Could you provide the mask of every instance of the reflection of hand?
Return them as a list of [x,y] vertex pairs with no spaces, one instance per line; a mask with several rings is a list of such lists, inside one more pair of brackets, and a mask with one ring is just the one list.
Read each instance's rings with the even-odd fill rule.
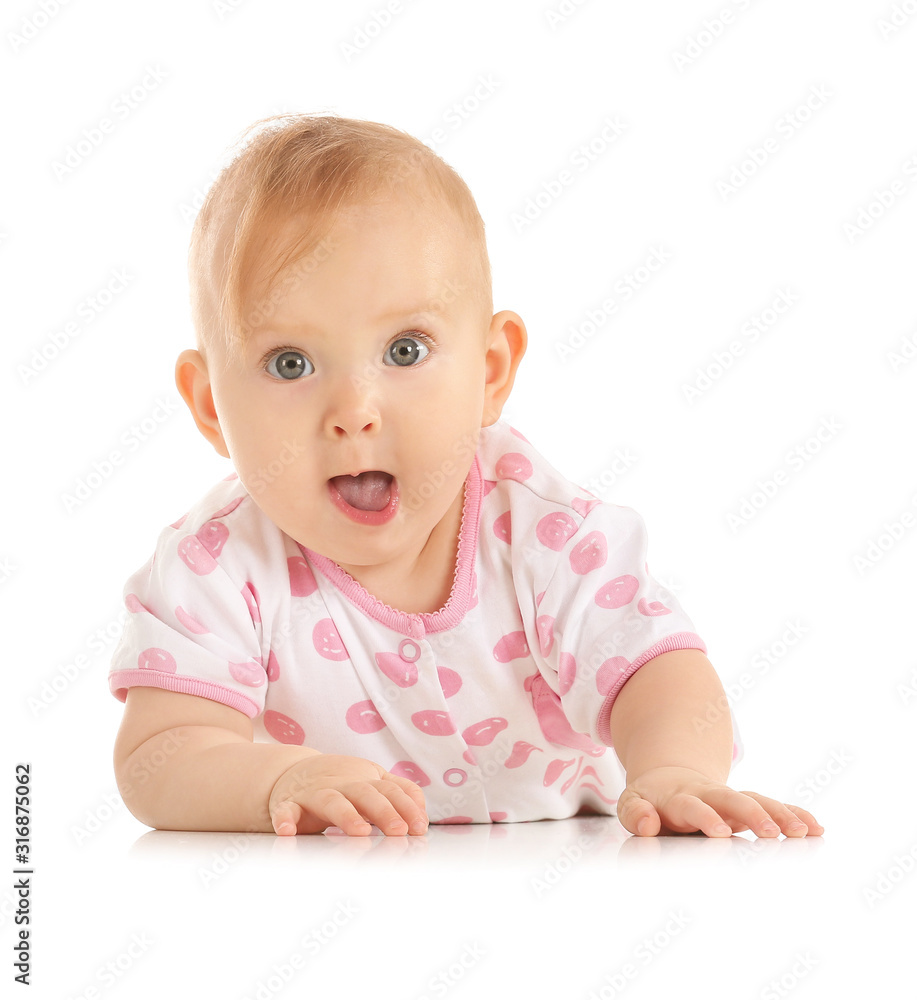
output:
[[673,766],[650,768],[629,783],[617,802],[617,818],[629,832],[643,836],[700,831],[711,837],[724,837],[750,829],[759,837],[777,837],[781,831],[788,837],[821,836],[823,829],[808,811],[752,792],[739,792],[692,769]]
[[351,756],[317,754],[299,761],[283,773],[274,784],[269,801],[269,811],[273,828],[278,835],[288,836],[321,832],[330,826],[337,826],[346,834],[353,836],[369,836],[373,823],[386,835],[424,834],[428,824],[423,793],[418,785],[409,779],[392,774],[373,761]]

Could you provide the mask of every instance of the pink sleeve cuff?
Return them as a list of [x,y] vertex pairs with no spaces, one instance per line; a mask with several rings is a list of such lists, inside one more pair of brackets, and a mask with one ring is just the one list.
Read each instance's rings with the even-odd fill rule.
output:
[[257,703],[234,690],[215,683],[184,676],[147,669],[114,671],[109,677],[110,690],[120,702],[125,702],[128,688],[135,686],[143,686],[156,687],[174,692],[195,695],[219,702],[244,713],[248,718],[254,718],[260,714],[261,708]]
[[694,632],[678,632],[666,637],[648,649],[634,660],[627,669],[617,680],[607,695],[598,713],[597,726],[598,736],[605,745],[612,746],[610,727],[610,715],[614,701],[628,679],[643,665],[650,660],[664,653],[679,649],[697,648],[706,654],[707,648],[703,640]]

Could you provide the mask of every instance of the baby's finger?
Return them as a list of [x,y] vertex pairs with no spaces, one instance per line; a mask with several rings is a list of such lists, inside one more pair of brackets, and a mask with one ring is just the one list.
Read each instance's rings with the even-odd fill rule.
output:
[[661,821],[658,813],[651,803],[635,792],[625,791],[620,797],[616,806],[616,814],[619,821],[629,833],[640,836],[657,836],[661,829]]
[[323,830],[330,826],[336,826],[349,836],[368,836],[371,832],[371,818],[361,813],[350,798],[337,789],[326,788],[312,793],[308,803],[308,811],[318,820],[317,831]]
[[699,793],[703,798],[703,802],[716,811],[733,832],[749,829],[758,837],[779,837],[780,829],[772,818],[771,814],[758,797],[723,786],[711,789],[702,789]]
[[[387,836],[403,836],[409,833],[409,824],[420,823],[425,819],[416,803],[400,785],[385,779],[347,787],[347,793],[352,803],[369,822],[373,823]],[[423,833],[424,829],[416,828],[414,832]]]
[[[387,797],[397,812],[404,820],[408,826],[408,832],[415,835],[420,835],[426,832],[428,823],[423,795],[419,788],[406,778],[404,783],[397,781],[384,781],[377,784],[379,791]],[[413,788],[405,787],[405,783]]]
[[724,786],[704,795],[705,799],[715,806],[722,815],[735,826],[744,823],[757,837],[770,838],[778,837],[781,831],[790,836],[805,836],[806,829],[792,812],[783,804],[775,800],[750,792],[738,792]]
[[771,836],[779,835],[776,831],[782,832],[788,837],[803,837],[810,833],[817,836],[824,830],[807,811],[792,806],[753,792],[743,792],[744,797],[755,800],[765,812],[770,819],[769,824],[765,821],[764,828],[767,832],[758,835]]
[[381,777],[396,784],[406,792],[411,798],[418,808],[425,819],[426,817],[425,798],[421,789],[414,781],[402,776],[383,771]]
[[680,793],[675,795],[666,803],[666,807],[661,814],[662,821],[667,828],[677,833],[687,833],[699,831],[710,837],[731,837],[733,833],[732,827],[724,817],[723,811],[717,808],[693,794]]
[[296,836],[298,829],[298,824],[302,814],[302,809],[297,803],[290,801],[285,801],[278,804],[271,815],[271,820],[274,831],[279,836]]
[[824,828],[815,818],[810,812],[795,805],[787,804],[788,808],[802,821],[807,825],[809,835],[815,836],[819,836],[824,832]]

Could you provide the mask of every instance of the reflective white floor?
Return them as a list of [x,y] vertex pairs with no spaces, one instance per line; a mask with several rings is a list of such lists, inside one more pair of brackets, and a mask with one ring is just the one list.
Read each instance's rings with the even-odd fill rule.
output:
[[125,813],[106,832],[78,849],[79,867],[57,873],[43,865],[42,881],[65,880],[74,906],[48,908],[43,902],[35,935],[41,984],[37,996],[81,998],[211,997],[268,1000],[276,996],[473,997],[661,997],[689,986],[711,997],[841,996],[904,995],[899,981],[912,949],[914,883],[901,850],[896,862],[893,836],[886,861],[881,838],[871,844],[854,823],[835,825],[821,839],[758,841],[746,834],[722,841],[693,836],[640,839],[629,836],[615,819],[591,817],[529,824],[433,827],[424,838],[347,838],[336,832],[310,837],[146,831]]

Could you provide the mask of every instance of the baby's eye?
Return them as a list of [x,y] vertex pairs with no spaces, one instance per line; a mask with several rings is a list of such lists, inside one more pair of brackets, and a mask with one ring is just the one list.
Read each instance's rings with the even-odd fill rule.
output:
[[411,366],[426,357],[430,349],[419,338],[411,337],[401,337],[392,343],[385,353],[383,359],[386,364],[397,366]]
[[302,354],[296,351],[283,351],[268,360],[266,369],[270,374],[285,380],[294,380],[299,378],[303,375],[311,374],[315,369],[311,362]]

